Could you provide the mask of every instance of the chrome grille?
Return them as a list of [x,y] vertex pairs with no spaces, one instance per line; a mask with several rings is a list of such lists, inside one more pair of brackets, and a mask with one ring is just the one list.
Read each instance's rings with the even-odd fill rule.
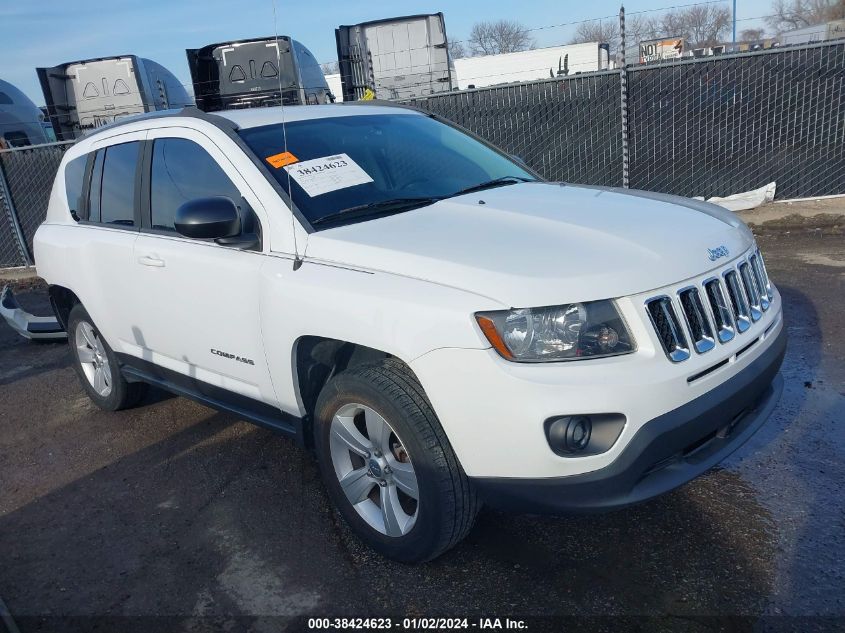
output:
[[757,285],[760,296],[760,304],[763,311],[768,310],[772,296],[770,285],[762,263],[762,258],[758,251],[749,258],[749,262],[751,266],[751,270]]
[[705,353],[715,347],[713,329],[701,301],[697,287],[681,289],[678,294],[682,309],[695,350],[699,353]]
[[680,362],[686,360],[690,355],[689,348],[685,336],[670,299],[664,296],[653,299],[647,302],[646,306],[652,323],[660,339],[664,351],[673,362]]
[[761,294],[757,287],[756,280],[752,277],[750,265],[746,262],[739,264],[739,271],[745,293],[748,300],[752,321],[758,321],[762,316],[762,308],[760,304]]
[[748,330],[751,324],[750,314],[750,310],[747,299],[741,285],[738,274],[735,270],[730,270],[724,274],[725,283],[731,303],[732,309],[738,332],[742,333]]
[[720,344],[724,344],[750,329],[770,307],[774,294],[759,250],[755,249],[751,254],[743,258],[735,265],[722,272],[721,276],[708,278],[699,285],[687,286],[679,289],[674,298],[668,295],[660,295],[646,300],[646,309],[666,356],[674,362],[681,362],[689,358],[691,348],[701,355],[715,348],[717,339]]
[[736,329],[732,311],[727,300],[723,286],[718,277],[704,282],[705,293],[706,293],[711,311],[713,315],[718,337],[721,343],[725,343],[733,339],[736,333]]

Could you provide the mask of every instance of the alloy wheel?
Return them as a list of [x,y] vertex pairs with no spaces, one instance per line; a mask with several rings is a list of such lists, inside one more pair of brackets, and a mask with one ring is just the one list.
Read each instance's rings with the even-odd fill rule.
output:
[[92,388],[102,397],[108,397],[112,390],[110,365],[104,344],[99,335],[94,329],[91,324],[81,320],[77,326],[75,334],[75,342],[79,361],[83,372]]
[[395,431],[383,416],[368,406],[353,403],[342,406],[334,415],[330,429],[330,449],[333,466],[342,490],[353,507],[369,526],[387,536],[398,537],[405,535],[413,528],[419,509],[419,494],[417,478],[408,453]]

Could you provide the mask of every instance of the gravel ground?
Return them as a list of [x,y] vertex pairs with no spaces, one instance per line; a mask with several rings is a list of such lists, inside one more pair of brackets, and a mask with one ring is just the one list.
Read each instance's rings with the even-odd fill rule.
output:
[[[186,400],[154,392],[139,408],[110,415],[93,408],[76,381],[65,345],[27,343],[3,323],[0,334],[0,594],[21,630],[299,630],[308,626],[303,616],[534,616],[529,629],[562,630],[562,621],[535,616],[626,616],[631,619],[590,619],[591,629],[621,630],[624,624],[644,630],[845,630],[845,429],[845,243],[840,226],[769,222],[756,227],[770,272],[783,294],[790,341],[784,368],[785,392],[775,415],[752,440],[718,468],[681,489],[641,506],[602,516],[559,518],[508,515],[484,510],[468,540],[433,563],[413,568],[385,561],[361,546],[331,510],[311,455],[284,438]],[[21,302],[34,311],[48,310],[43,289],[21,293]]]

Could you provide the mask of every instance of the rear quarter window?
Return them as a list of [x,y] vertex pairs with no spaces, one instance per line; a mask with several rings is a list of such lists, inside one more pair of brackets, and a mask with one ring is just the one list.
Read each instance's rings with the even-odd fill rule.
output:
[[82,216],[84,179],[87,165],[88,155],[84,155],[71,160],[66,164],[64,173],[66,194],[69,209],[72,216],[75,220],[79,220]]

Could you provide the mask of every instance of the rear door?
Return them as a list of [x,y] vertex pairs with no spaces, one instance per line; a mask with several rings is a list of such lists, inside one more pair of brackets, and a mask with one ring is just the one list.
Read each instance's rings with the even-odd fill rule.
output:
[[115,136],[96,142],[86,170],[86,185],[83,191],[84,203],[75,204],[74,212],[81,215],[76,249],[69,264],[75,267],[74,277],[80,287],[74,289],[83,299],[86,309],[115,352],[125,352],[132,339],[134,319],[134,292],[131,285],[133,249],[140,225],[140,192],[137,184],[141,154],[146,131]]
[[172,225],[179,205],[194,199],[215,196],[228,196],[241,207],[242,219],[248,230],[260,233],[262,228],[254,209],[264,212],[258,199],[222,151],[203,134],[185,127],[150,130],[147,142],[142,230],[135,245],[132,281],[136,296],[135,355],[156,365],[204,383],[268,403],[275,400],[263,351],[259,313],[259,271],[264,259],[262,252],[223,246],[209,240],[189,239],[178,234]]

